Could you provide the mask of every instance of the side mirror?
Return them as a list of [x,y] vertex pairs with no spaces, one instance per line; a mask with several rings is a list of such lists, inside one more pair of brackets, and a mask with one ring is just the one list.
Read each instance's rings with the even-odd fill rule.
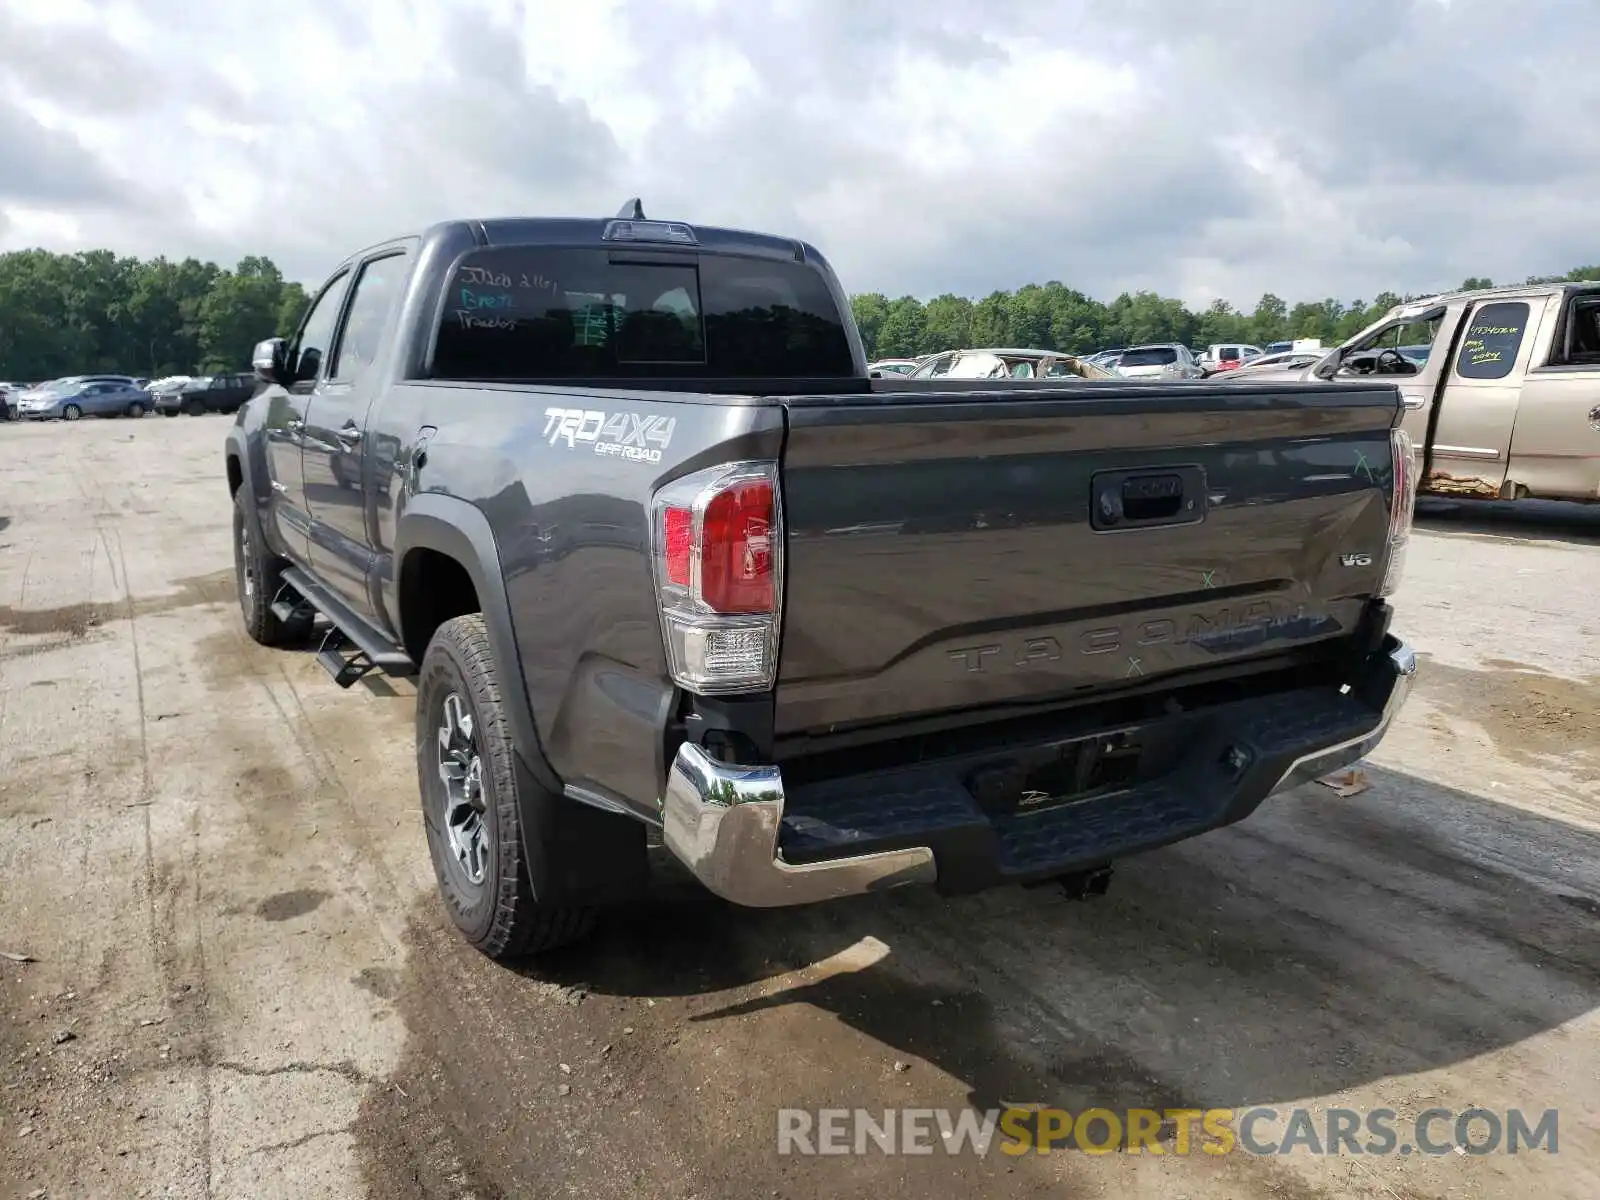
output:
[[1342,350],[1336,348],[1316,363],[1312,370],[1313,377],[1324,380],[1331,380],[1337,373],[1342,363],[1343,355]]
[[267,383],[286,383],[287,344],[284,338],[273,337],[259,342],[254,349],[252,359],[252,366],[257,379]]

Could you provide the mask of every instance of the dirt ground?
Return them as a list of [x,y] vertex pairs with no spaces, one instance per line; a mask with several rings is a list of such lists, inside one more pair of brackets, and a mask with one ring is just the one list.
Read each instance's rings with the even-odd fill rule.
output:
[[[664,864],[652,903],[610,919],[593,943],[531,968],[505,969],[463,947],[434,899],[410,750],[412,694],[403,682],[339,691],[306,653],[264,651],[245,640],[234,601],[221,454],[225,417],[0,427],[0,951],[32,961],[0,958],[0,1195],[23,1197],[885,1197],[889,1195],[1213,1198],[1596,1197],[1600,1188],[1600,513],[1431,507],[1411,550],[1396,626],[1424,653],[1421,681],[1402,720],[1367,768],[1368,790],[1343,798],[1316,784],[1274,800],[1242,825],[1121,864],[1108,898],[1075,904],[1053,889],[1000,891],[952,902],[913,892],[801,911],[756,912],[720,904]],[[779,1156],[779,1108],[995,1107],[1007,1103],[1118,1107],[1427,1109],[1559,1110],[1559,1153],[1467,1155],[1040,1154]]]

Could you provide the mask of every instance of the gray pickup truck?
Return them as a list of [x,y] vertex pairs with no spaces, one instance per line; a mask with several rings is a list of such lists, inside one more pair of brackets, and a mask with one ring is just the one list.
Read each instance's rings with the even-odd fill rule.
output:
[[645,219],[636,202],[615,219],[457,220],[353,254],[320,289],[294,338],[261,342],[253,364],[262,382],[225,439],[240,603],[248,632],[263,645],[307,644],[343,687],[374,671],[415,678],[417,766],[428,840],[445,906],[468,941],[494,958],[545,950],[582,936],[600,910],[639,896],[647,881],[649,830],[710,890],[739,905],[794,905],[915,883],[952,893],[1059,879],[1077,896],[1102,892],[1113,860],[1239,821],[1270,795],[1355,760],[1378,743],[1410,688],[1416,660],[1387,629],[1411,521],[1416,472],[1393,383],[1275,386],[1081,380],[874,380],[836,275],[814,247],[791,239]]

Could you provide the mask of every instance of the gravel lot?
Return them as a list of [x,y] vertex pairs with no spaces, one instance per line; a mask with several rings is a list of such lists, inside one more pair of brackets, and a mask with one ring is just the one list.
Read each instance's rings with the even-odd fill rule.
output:
[[[244,638],[234,600],[221,453],[226,417],[0,427],[0,949],[35,961],[0,960],[0,1195],[57,1197],[883,1196],[1386,1197],[1596,1197],[1600,1185],[1600,511],[1434,509],[1414,541],[1397,626],[1425,655],[1418,690],[1353,797],[1314,785],[1276,800],[1243,825],[1122,864],[1107,899],[1071,904],[1052,889],[1002,891],[953,902],[914,893],[788,913],[731,909],[665,868],[655,903],[608,924],[590,946],[522,971],[495,966],[460,945],[434,899],[411,758],[412,691],[403,682],[339,691],[306,653],[263,651]],[[778,1108],[999,1105],[1134,1106],[1561,1109],[1558,1155],[1108,1155],[779,1157]]]

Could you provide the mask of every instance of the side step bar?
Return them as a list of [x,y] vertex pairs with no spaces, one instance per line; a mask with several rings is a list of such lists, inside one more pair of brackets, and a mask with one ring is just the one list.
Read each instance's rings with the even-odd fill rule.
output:
[[282,573],[281,579],[298,594],[299,603],[286,599],[276,600],[271,608],[281,619],[309,607],[325,616],[333,627],[324,637],[316,659],[340,687],[348,688],[370,672],[379,671],[391,676],[412,675],[416,666],[403,650],[377,635],[371,626],[336,596],[316,583],[298,567],[287,567]]

